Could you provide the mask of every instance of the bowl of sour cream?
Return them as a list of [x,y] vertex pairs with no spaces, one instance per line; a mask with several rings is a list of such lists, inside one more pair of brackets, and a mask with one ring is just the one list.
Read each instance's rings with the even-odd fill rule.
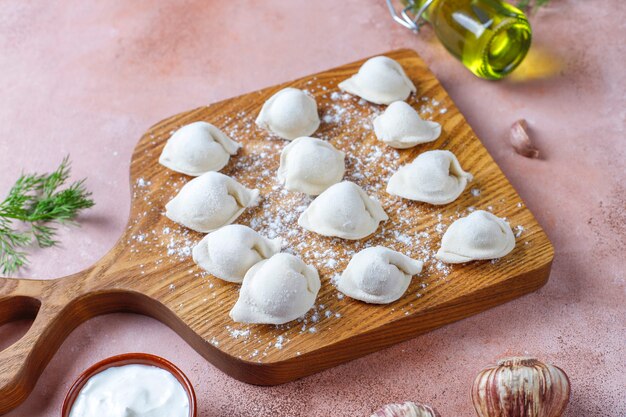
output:
[[128,353],[107,358],[95,364],[82,373],[72,386],[64,399],[61,417],[196,417],[196,402],[195,393],[190,382],[180,369],[168,361],[158,356],[142,353]]

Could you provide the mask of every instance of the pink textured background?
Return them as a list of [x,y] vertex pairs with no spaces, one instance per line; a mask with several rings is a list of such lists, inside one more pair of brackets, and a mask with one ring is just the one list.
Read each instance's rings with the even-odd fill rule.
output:
[[[476,79],[436,43],[428,29],[420,39],[390,21],[383,0],[319,1],[123,1],[43,1],[5,0],[0,5],[0,191],[3,195],[22,170],[52,170],[68,152],[72,157],[75,177],[86,177],[98,204],[81,219],[82,228],[62,231],[63,248],[35,252],[27,277],[52,278],[74,273],[90,265],[110,249],[124,228],[129,208],[128,164],[135,142],[150,125],[175,113],[402,46],[416,49],[429,64],[551,237],[557,251],[551,279],[543,289],[516,301],[394,347],[299,381],[274,388],[249,386],[229,378],[209,364],[168,328],[149,318],[126,314],[98,317],[79,327],[55,355],[29,399],[9,416],[57,416],[66,390],[80,371],[104,357],[128,351],[143,351],[162,355],[180,366],[190,376],[199,397],[200,416],[282,415],[287,416],[365,416],[377,406],[396,401],[421,400],[438,408],[443,416],[474,416],[467,390],[478,370],[500,357],[513,354],[532,354],[563,367],[571,377],[573,391],[566,417],[626,416],[625,198],[626,52],[626,7],[623,1],[553,0],[552,6],[533,17],[535,44],[563,63],[560,72],[545,80],[491,83]],[[510,123],[525,117],[545,158],[533,161],[514,154],[505,139]],[[27,326],[16,322],[0,329],[0,349],[9,345]]]

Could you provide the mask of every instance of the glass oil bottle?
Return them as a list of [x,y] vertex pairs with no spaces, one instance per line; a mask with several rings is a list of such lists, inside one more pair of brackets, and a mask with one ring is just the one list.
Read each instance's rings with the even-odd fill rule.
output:
[[450,53],[456,57],[473,73],[479,77],[493,80],[503,78],[514,70],[523,60],[527,53],[531,43],[531,27],[524,13],[515,7],[500,0],[403,0],[405,7],[399,17],[391,3],[391,0],[387,0],[392,15],[396,21],[417,32],[425,20],[431,24],[437,37]]

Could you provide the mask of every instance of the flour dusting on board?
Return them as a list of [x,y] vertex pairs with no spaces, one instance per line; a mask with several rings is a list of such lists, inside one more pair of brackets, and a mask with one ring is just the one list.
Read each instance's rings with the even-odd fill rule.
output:
[[[354,254],[367,247],[382,245],[424,262],[423,273],[414,277],[408,291],[398,302],[385,306],[378,306],[396,317],[408,315],[427,299],[431,288],[446,284],[453,267],[434,258],[443,234],[451,223],[477,209],[499,210],[497,203],[484,197],[478,184],[465,191],[473,197],[471,208],[452,203],[444,208],[405,200],[386,193],[385,188],[390,177],[402,165],[410,161],[411,150],[398,151],[374,139],[371,122],[384,108],[341,92],[330,81],[323,85],[314,78],[306,83],[305,90],[317,99],[321,125],[314,137],[331,141],[336,148],[346,153],[346,179],[357,184],[380,202],[391,219],[382,223],[375,234],[358,242],[325,237],[307,231],[298,226],[297,219],[313,200],[310,196],[285,190],[275,178],[281,151],[289,142],[278,139],[255,125],[256,112],[241,111],[207,121],[219,127],[234,140],[244,145],[221,172],[232,177],[247,187],[262,190],[258,206],[246,210],[236,222],[247,225],[269,238],[282,237],[284,251],[299,256],[304,262],[317,268],[322,282],[322,288],[314,306],[304,317],[280,326],[247,325],[213,317],[198,318],[199,323],[228,322],[206,341],[217,348],[236,344],[241,359],[261,362],[273,352],[292,348],[299,355],[305,347],[294,342],[295,336],[322,337],[349,314],[349,306],[356,301],[344,296],[336,290],[334,283]],[[158,261],[142,264],[142,272],[157,271],[162,262],[180,264],[194,279],[201,280],[199,302],[196,294],[193,302],[218,303],[226,314],[233,305],[224,305],[220,295],[228,291],[236,297],[240,286],[216,279],[191,262],[191,250],[203,236],[170,221],[167,226],[156,230],[145,230],[128,238],[132,253],[155,252],[159,254]],[[151,190],[151,179],[141,178],[133,184],[134,197],[144,199],[151,209],[142,215],[162,215],[166,204],[190,178],[174,173],[168,173],[169,179],[161,190]],[[421,118],[435,121],[448,111],[443,102],[417,94],[406,101],[419,111]],[[168,276],[159,277],[170,293],[184,290],[168,282]],[[170,135],[151,136],[153,143],[164,143]],[[518,239],[526,229],[520,225],[513,225]],[[421,152],[431,148],[421,145],[416,148]]]

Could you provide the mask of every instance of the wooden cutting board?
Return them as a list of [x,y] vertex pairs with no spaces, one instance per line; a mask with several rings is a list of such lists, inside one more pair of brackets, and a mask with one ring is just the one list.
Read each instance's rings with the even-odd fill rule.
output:
[[[95,315],[124,311],[146,314],[167,324],[216,367],[235,378],[252,384],[271,385],[291,381],[367,354],[479,312],[540,288],[547,281],[554,251],[546,235],[432,73],[414,51],[400,50],[384,54],[399,61],[418,89],[408,100],[423,116],[442,123],[443,133],[437,141],[399,152],[377,141],[371,126],[372,118],[384,109],[338,91],[337,84],[356,72],[364,60],[169,117],[151,128],[137,144],[130,166],[132,206],[127,229],[114,248],[90,269],[57,280],[0,279],[0,324],[23,317],[36,317],[29,331],[17,342],[0,353],[0,413],[12,409],[26,398],[49,361],[71,330]],[[257,207],[247,210],[237,222],[251,227],[270,237],[281,236],[287,249],[318,268],[323,284],[314,308],[304,319],[280,326],[245,325],[232,322],[227,314],[237,299],[239,286],[219,280],[202,272],[191,260],[190,249],[203,236],[175,224],[163,216],[164,206],[190,178],[158,165],[158,156],[171,133],[182,125],[202,120],[216,124],[244,146],[223,171],[248,187],[260,189],[263,199]],[[308,197],[283,190],[275,179],[280,152],[287,142],[271,137],[254,125],[254,120],[266,98],[288,85],[309,91],[316,99],[323,122],[315,136],[329,140],[348,155],[346,178],[364,187],[369,194],[378,197],[390,217],[371,238],[356,242],[322,237],[301,229],[296,223],[298,215],[311,201]],[[400,300],[388,305],[369,305],[340,295],[331,280],[342,272],[353,253],[371,244],[385,245],[425,262],[425,267]],[[445,206],[431,206],[386,195],[385,183],[397,167],[414,159],[419,153],[433,149],[453,150],[463,167],[476,178],[458,200]],[[476,209],[485,209],[508,219],[517,236],[516,249],[502,260],[474,262],[462,265],[444,265],[433,259],[444,231],[452,221]]]

